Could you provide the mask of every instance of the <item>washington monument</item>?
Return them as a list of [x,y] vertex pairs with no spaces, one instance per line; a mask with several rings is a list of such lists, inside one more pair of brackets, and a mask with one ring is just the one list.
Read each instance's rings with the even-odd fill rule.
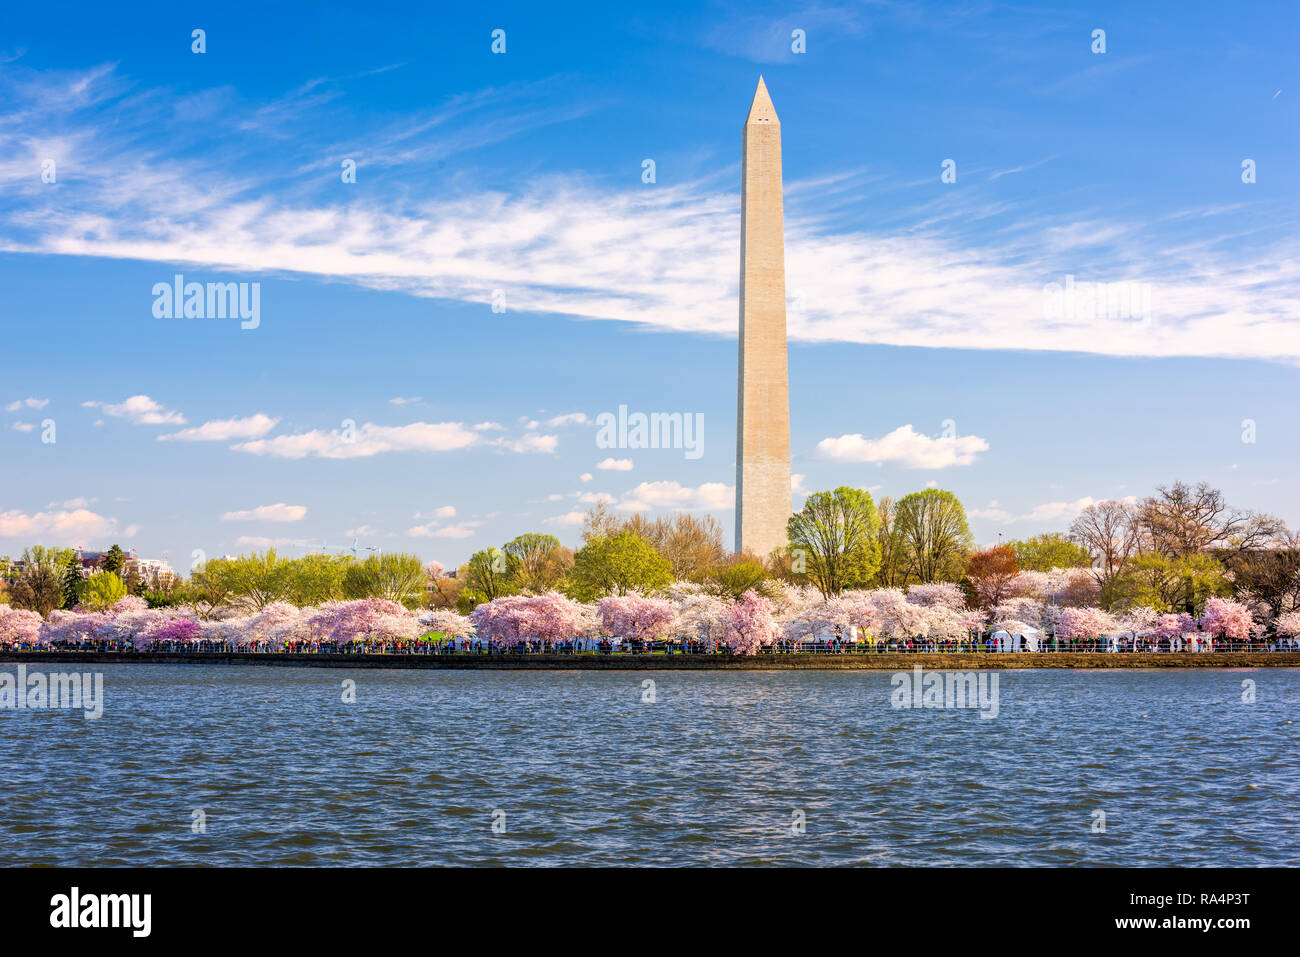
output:
[[736,551],[748,550],[766,558],[772,550],[787,545],[786,528],[791,509],[791,489],[780,122],[761,76],[743,130],[738,386],[736,511]]

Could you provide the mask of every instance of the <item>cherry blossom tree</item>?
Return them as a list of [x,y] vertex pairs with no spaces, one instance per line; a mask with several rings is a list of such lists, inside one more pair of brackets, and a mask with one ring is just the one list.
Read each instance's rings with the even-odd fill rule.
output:
[[24,642],[31,644],[46,644],[41,635],[41,630],[44,620],[38,612],[22,609],[15,609],[7,604],[0,604],[0,644],[16,644]]
[[149,610],[148,602],[138,596],[128,595],[120,599],[113,605],[111,610],[113,614],[118,615],[137,613],[142,613]]
[[1292,638],[1300,638],[1300,610],[1283,613],[1276,620],[1276,629],[1279,634]]
[[751,589],[743,594],[740,600],[731,607],[723,642],[733,654],[747,655],[756,653],[763,647],[771,645],[781,637],[781,630],[773,618],[771,602]]
[[522,641],[530,627],[528,597],[516,595],[499,597],[475,607],[470,617],[478,637],[504,647],[514,647]]
[[648,598],[635,593],[600,598],[598,609],[602,626],[607,633],[631,640],[650,642],[666,636],[669,632],[675,616],[675,609],[671,602],[662,599]]
[[155,630],[150,637],[154,641],[161,643],[167,642],[183,644],[189,644],[199,639],[203,634],[203,628],[197,622],[186,619],[176,619],[165,623]]
[[954,609],[964,608],[966,601],[966,595],[958,584],[951,582],[933,582],[935,583],[914,584],[908,587],[906,594],[907,602],[926,607],[944,607]]
[[448,609],[436,609],[424,621],[431,631],[439,633],[452,640],[466,640],[472,637],[474,633],[473,625],[470,619]]
[[420,626],[416,617],[402,605],[390,600],[372,597],[347,601],[333,601],[324,603],[306,620],[307,630],[323,641],[341,645],[363,640],[394,641],[412,640],[420,635]]
[[1043,625],[1044,603],[1040,599],[1024,596],[1019,596],[1006,599],[993,607],[992,613],[995,620],[1015,620],[1039,629]]
[[720,597],[701,592],[686,595],[676,603],[672,633],[699,640],[720,642],[724,640],[732,602]]
[[248,629],[239,636],[241,640],[235,643],[245,645],[263,642],[273,651],[280,651],[286,642],[292,640],[304,630],[304,610],[286,602],[272,602],[251,618]]
[[51,644],[73,644],[103,640],[105,629],[111,622],[110,616],[101,612],[89,612],[83,613],[60,610],[54,610],[42,630],[43,637]]
[[[527,598],[528,622],[530,630],[525,637],[554,645],[575,636],[579,630],[580,608],[578,603],[553,590]],[[666,607],[671,617],[672,606],[667,602],[658,602]]]
[[1245,640],[1251,636],[1253,622],[1249,609],[1241,603],[1225,598],[1213,597],[1207,600],[1200,622],[1202,629],[1212,636],[1237,640]]
[[1111,615],[1098,608],[1086,607],[1069,607],[1062,609],[1056,623],[1056,634],[1058,638],[1069,639],[1096,638],[1119,631],[1118,623]]

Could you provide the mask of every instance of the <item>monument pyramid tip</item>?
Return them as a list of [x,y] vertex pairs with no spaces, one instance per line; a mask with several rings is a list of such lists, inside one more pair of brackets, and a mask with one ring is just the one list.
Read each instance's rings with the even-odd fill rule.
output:
[[778,121],[777,115],[774,106],[767,90],[763,76],[760,74],[754,96],[746,120],[747,125],[753,119],[762,119],[768,121]]

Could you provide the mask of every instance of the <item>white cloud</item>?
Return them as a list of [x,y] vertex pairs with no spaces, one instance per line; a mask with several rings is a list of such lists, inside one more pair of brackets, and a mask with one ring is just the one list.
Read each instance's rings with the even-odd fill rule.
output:
[[[225,155],[217,172],[194,137],[141,143],[137,132],[156,120],[157,90],[115,101],[115,124],[100,124],[86,108],[132,86],[110,66],[8,87],[9,138],[20,152],[0,173],[0,180],[25,178],[43,155],[38,146],[56,139],[78,166],[78,204],[69,209],[57,190],[16,190],[0,219],[0,251],[190,264],[245,273],[279,270],[427,297],[487,305],[494,289],[510,289],[510,311],[636,322],[663,329],[734,335],[738,236],[735,187],[688,186],[610,189],[581,177],[529,177],[516,192],[463,190],[423,202],[367,195],[344,204],[267,187],[287,163],[318,170],[322,143],[307,136],[279,138],[286,155],[272,172]],[[1300,256],[1282,213],[1260,207],[1258,232],[1286,236],[1282,240],[1225,244],[1241,224],[1216,218],[1240,213],[1229,206],[1173,209],[1140,218],[1100,220],[1086,207],[1033,216],[1034,208],[1013,208],[974,188],[937,208],[927,197],[869,231],[842,228],[817,196],[839,196],[862,181],[851,171],[787,186],[786,224],[788,288],[806,293],[788,325],[791,340],[950,348],[1077,351],[1115,355],[1244,357],[1300,363]],[[1079,281],[1136,281],[1152,285],[1153,316],[1145,321],[1084,315],[1044,321],[1044,287],[1070,273]],[[427,162],[451,131],[431,123],[385,140],[388,163]],[[299,132],[322,127],[324,96],[292,99]],[[286,105],[276,100],[252,111],[251,129],[269,128]],[[455,137],[494,141],[470,106],[456,105],[480,131]],[[214,122],[211,143],[238,150],[228,128]],[[361,131],[347,126],[332,135],[353,141]]]
[[734,508],[735,486],[722,483],[705,483],[695,488],[683,486],[674,481],[643,482],[617,501],[617,509],[628,511],[641,511],[660,507],[721,510]]
[[394,397],[389,400],[389,404],[399,407],[416,403],[421,401],[421,397],[417,396],[413,397]]
[[600,470],[625,471],[631,471],[633,468],[633,461],[627,458],[621,459],[616,459],[612,457],[608,457],[596,464],[596,468]]
[[481,524],[480,522],[462,522],[447,526],[440,526],[433,523],[409,528],[407,534],[413,537],[428,537],[458,539],[464,539],[472,536]]
[[498,440],[496,444],[518,453],[554,453],[558,445],[558,437],[554,435],[544,435],[533,432],[529,432],[520,438],[513,440]]
[[109,417],[122,418],[138,425],[186,425],[186,419],[181,413],[166,409],[160,404],[146,395],[134,395],[117,404],[92,401],[83,402],[81,406],[89,408],[98,408]]
[[36,427],[34,423],[28,423],[20,421],[16,421],[11,425],[11,429],[14,430],[26,433],[33,431]]
[[986,440],[977,436],[963,436],[952,438],[933,438],[916,432],[908,423],[877,439],[867,439],[861,434],[848,434],[835,438],[827,438],[818,443],[817,450],[822,457],[844,462],[863,463],[893,463],[912,469],[930,469],[972,464],[979,452],[987,451],[989,446]]
[[0,512],[0,539],[23,539],[28,541],[43,537],[48,537],[76,544],[84,544],[83,539],[101,538],[115,533],[117,526],[116,520],[95,513],[87,509],[78,508],[69,510],[45,511],[29,514],[16,510]]
[[1005,522],[1014,521],[1012,514],[1001,507],[997,501],[993,499],[986,508],[968,510],[968,518],[984,519],[999,522]]
[[[968,516],[972,518],[985,519],[1002,523],[1029,522],[1070,522],[1088,507],[1104,500],[1088,496],[1084,496],[1072,501],[1055,501],[1039,504],[1025,513],[1016,515],[994,500],[986,508],[969,510]],[[1127,504],[1135,504],[1138,500],[1136,496],[1127,496],[1117,500]]]
[[266,435],[281,419],[258,413],[248,417],[219,420],[211,420],[199,426],[185,429],[175,433],[164,434],[157,437],[158,441],[167,441],[171,440],[191,442],[202,441],[228,441],[236,439],[253,439]]
[[437,508],[434,512],[435,517],[444,518],[454,517],[456,514],[456,509],[452,506],[444,506]]
[[472,425],[471,429],[475,431],[496,431],[503,430],[504,426],[498,423],[489,421],[485,421]]
[[460,423],[451,422],[437,423],[416,422],[408,425],[392,427],[367,423],[357,428],[350,442],[342,430],[314,430],[239,443],[233,449],[251,454],[296,459],[312,456],[331,459],[343,459],[367,457],[386,452],[401,451],[440,452],[462,449],[476,444],[480,438]]
[[41,409],[48,405],[50,400],[31,397],[15,401],[5,406],[5,410],[11,412],[18,411],[23,408],[36,409]]
[[585,519],[585,512],[575,510],[543,520],[543,524],[563,526],[577,526],[582,525]]
[[311,547],[316,544],[313,540],[296,538],[253,536],[241,536],[236,539],[236,545],[262,548],[279,547]]
[[576,412],[557,416],[550,419],[545,424],[549,427],[559,427],[567,425],[586,424],[591,421],[585,413],[581,412]]
[[592,481],[593,477],[592,473],[588,472],[585,472],[580,475],[580,480],[585,483]]
[[796,473],[792,473],[791,478],[792,495],[808,495],[810,490],[804,485],[805,475]]
[[65,509],[88,508],[96,499],[88,499],[84,497],[76,497],[64,501],[60,503],[54,502],[49,503],[48,508],[61,507]]
[[222,521],[241,520],[255,520],[277,522],[293,522],[302,520],[307,515],[307,507],[278,503],[273,505],[260,506],[249,510],[233,511],[225,513],[221,517]]

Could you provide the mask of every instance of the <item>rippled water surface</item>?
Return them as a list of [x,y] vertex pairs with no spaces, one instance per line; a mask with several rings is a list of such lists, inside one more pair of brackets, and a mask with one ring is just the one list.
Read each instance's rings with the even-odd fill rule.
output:
[[[0,863],[82,865],[772,864],[1245,865],[1300,864],[1300,673],[1294,670],[1022,671],[1001,673],[999,717],[983,721],[976,710],[894,710],[889,672],[416,672],[167,665],[103,665],[106,707],[99,721],[70,712],[0,711]],[[345,678],[356,679],[357,703],[342,703]],[[1244,679],[1256,682],[1256,704],[1241,701]],[[206,814],[206,833],[191,832],[195,808]],[[655,681],[655,702],[643,703],[642,681]],[[1105,811],[1106,833],[1093,833],[1095,811]],[[493,833],[494,812],[504,812],[505,834]],[[806,817],[805,833],[792,833],[796,810]]]

